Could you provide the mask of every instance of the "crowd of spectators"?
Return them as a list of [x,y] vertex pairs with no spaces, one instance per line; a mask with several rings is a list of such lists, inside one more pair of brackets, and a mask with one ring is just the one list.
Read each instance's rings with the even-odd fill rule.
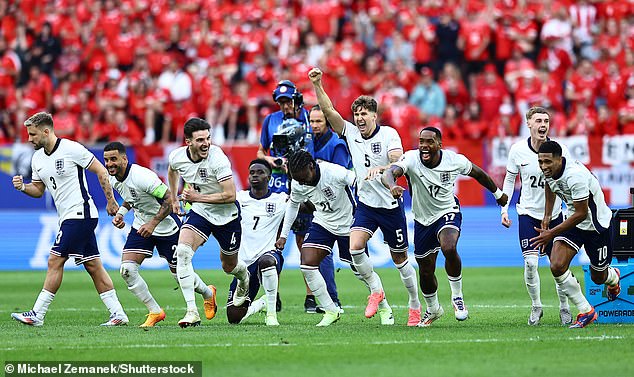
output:
[[477,140],[497,136],[512,136],[524,133],[522,114],[532,105],[547,106],[553,113],[552,123],[556,136],[634,134],[634,2],[623,0],[499,0],[261,0],[257,1],[185,0],[0,0],[0,144],[26,140],[22,123],[33,112],[44,110],[54,113],[57,134],[87,143],[116,140],[135,145],[179,141],[181,126],[190,115],[206,118],[214,127],[215,143],[257,142],[262,118],[276,107],[270,94],[280,79],[294,80],[308,105],[316,103],[306,72],[315,65],[325,72],[325,86],[342,116],[351,119],[350,103],[361,93],[377,97],[381,122],[397,128],[407,149],[416,143],[416,133],[425,123],[439,126],[447,138]]

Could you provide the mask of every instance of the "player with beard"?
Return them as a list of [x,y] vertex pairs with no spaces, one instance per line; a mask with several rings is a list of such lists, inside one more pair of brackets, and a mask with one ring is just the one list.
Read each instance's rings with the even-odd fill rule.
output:
[[420,285],[427,307],[418,327],[427,327],[443,315],[444,311],[438,300],[437,293],[438,284],[435,274],[437,253],[441,250],[446,259],[445,266],[451,290],[451,299],[456,320],[463,321],[469,317],[462,290],[461,260],[457,250],[457,243],[460,235],[462,216],[458,199],[454,194],[456,180],[461,175],[467,175],[475,179],[485,188],[493,194],[499,205],[506,205],[508,198],[495,184],[489,175],[463,155],[442,148],[441,132],[436,127],[426,127],[419,133],[419,149],[406,152],[398,162],[392,164],[382,175],[382,181],[395,198],[401,198],[404,189],[395,182],[397,178],[406,175],[410,186],[415,224],[415,255],[419,267]]

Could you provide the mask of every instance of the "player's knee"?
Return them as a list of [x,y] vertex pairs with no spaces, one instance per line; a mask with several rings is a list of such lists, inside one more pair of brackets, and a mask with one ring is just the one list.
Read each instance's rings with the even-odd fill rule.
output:
[[441,246],[441,251],[442,249],[443,254],[446,258],[457,257],[458,253],[457,251],[457,247],[454,243],[454,245],[447,245]]
[[237,258],[233,259],[230,259],[224,258],[221,262],[222,267],[223,271],[227,274],[229,274],[236,268],[237,264]]
[[561,276],[566,272],[568,268],[565,264],[556,262],[551,260],[550,268],[553,276],[558,277],[556,276]]
[[187,265],[192,262],[191,261],[194,253],[192,248],[188,245],[182,244],[178,244],[175,251],[176,256],[178,265]]
[[227,315],[227,319],[230,324],[239,324],[240,322],[244,317],[245,316],[248,309],[244,307],[236,307],[232,305],[228,306],[226,311]]
[[276,259],[272,256],[268,255],[264,255],[258,259],[258,268],[260,271],[264,269],[276,266]]
[[130,261],[125,261],[121,263],[120,271],[120,275],[128,285],[135,281],[138,276],[138,271],[139,267],[137,263]]

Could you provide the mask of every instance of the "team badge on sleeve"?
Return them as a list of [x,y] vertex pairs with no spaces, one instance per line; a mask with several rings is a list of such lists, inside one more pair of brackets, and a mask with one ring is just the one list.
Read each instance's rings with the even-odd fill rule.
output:
[[58,175],[60,175],[64,173],[64,159],[58,159],[56,160],[55,161],[55,168]]
[[265,206],[266,214],[267,212],[268,216],[272,216],[276,211],[276,203],[272,202],[267,202]]
[[379,142],[374,142],[376,143],[371,143],[371,151],[375,154],[381,154],[382,148],[381,143]]

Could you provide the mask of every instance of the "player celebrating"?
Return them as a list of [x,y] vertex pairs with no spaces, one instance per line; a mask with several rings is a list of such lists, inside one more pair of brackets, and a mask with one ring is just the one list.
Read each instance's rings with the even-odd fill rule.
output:
[[186,146],[180,147],[171,152],[169,156],[168,181],[173,198],[173,212],[180,213],[179,203],[175,196],[178,190],[180,176],[188,186],[182,191],[181,200],[193,204],[181,229],[176,249],[177,265],[176,269],[181,289],[187,305],[187,313],[178,323],[182,328],[201,324],[195,301],[194,288],[196,279],[192,263],[194,252],[213,234],[220,246],[220,257],[223,270],[239,279],[233,298],[234,305],[239,306],[243,304],[248,293],[249,275],[245,264],[238,259],[241,233],[239,208],[236,203],[236,192],[229,160],[220,148],[210,144],[210,125],[201,118],[191,118],[184,124],[184,131]]
[[[546,141],[538,149],[538,162],[546,180],[545,193],[545,213],[540,228],[534,227],[540,234],[530,240],[532,246],[540,249],[553,242],[550,263],[551,271],[560,290],[564,292],[580,311],[575,322],[569,328],[583,328],[597,319],[597,313],[584,296],[579,283],[569,269],[570,262],[583,245],[590,260],[591,280],[597,284],[606,284],[606,296],[610,301],[615,300],[620,292],[620,271],[610,266],[612,255],[612,242],[610,236],[612,212],[606,204],[602,190],[596,177],[580,162],[566,159],[562,154],[562,147],[554,141]],[[570,215],[561,224],[549,229],[556,194],[565,202]]]
[[[308,200],[315,205],[314,219],[301,250],[301,269],[307,283],[325,312],[323,318],[316,326],[328,326],[339,319],[341,311],[328,294],[325,281],[317,269],[326,255],[331,254],[335,241],[338,245],[339,257],[342,261],[352,264],[349,247],[349,239],[350,227],[353,221],[354,202],[350,188],[356,181],[354,173],[338,165],[323,161],[316,162],[308,152],[301,151],[292,155],[289,160],[289,169],[293,180],[291,186],[291,196],[280,238],[276,245],[279,249],[284,247],[292,223],[297,215],[300,204]],[[370,286],[380,286],[381,282],[377,274],[370,270],[360,274],[364,277],[369,275],[370,279],[362,279]],[[393,319],[391,315],[384,324],[393,324]]]
[[[176,260],[174,253],[177,243],[181,222],[172,212],[172,196],[168,188],[153,171],[136,164],[129,164],[125,147],[121,142],[111,142],[104,147],[104,161],[110,177],[110,185],[125,199],[111,223],[119,229],[125,226],[124,217],[130,208],[134,208],[134,221],[123,248],[120,272],[129,290],[148,308],[147,320],[139,327],[152,327],[165,318],[165,312],[158,304],[150,292],[146,283],[139,273],[139,267],[147,257],[152,257],[153,249],[157,249],[159,255],[167,261],[174,278],[178,281],[176,274]],[[215,287],[205,285],[201,278],[194,273],[195,291],[203,295],[206,318],[212,319],[216,313]]]
[[[365,252],[368,240],[373,235],[377,228],[381,228],[384,238],[390,249],[392,259],[399,271],[401,279],[409,294],[409,308],[408,325],[415,326],[420,320],[420,305],[416,280],[416,272],[412,264],[408,262],[407,253],[408,247],[407,228],[402,201],[393,197],[377,178],[389,164],[398,160],[403,152],[400,138],[394,128],[377,125],[377,102],[370,96],[360,96],[352,103],[355,124],[345,121],[334,107],[323,87],[321,79],[323,74],[319,68],[312,68],[308,75],[313,84],[320,107],[335,132],[340,136],[345,136],[351,156],[358,183],[359,202],[350,234],[350,252],[355,266],[367,282],[371,277],[372,267],[369,259]],[[381,285],[370,285],[371,292],[365,314],[369,318],[375,315],[379,309],[382,316],[390,317],[391,309],[385,299],[385,294]]]
[[[268,186],[273,169],[265,159],[257,159],[250,162],[248,178],[250,189],[237,192],[237,199],[241,206],[242,228],[246,230],[242,235],[239,257],[246,264],[251,276],[258,276],[259,279],[250,278],[248,297],[247,301],[241,306],[234,306],[232,301],[233,293],[237,285],[236,279],[231,283],[227,308],[227,316],[229,323],[239,323],[260,310],[266,308],[266,315],[265,322],[267,326],[279,326],[276,309],[279,275],[282,269],[284,260],[281,250],[277,250],[275,245],[286,209],[288,196],[286,193],[273,193]],[[261,284],[264,289],[265,296],[255,300]]]
[[92,198],[88,191],[84,168],[96,174],[107,200],[107,213],[113,215],[118,211],[118,207],[109,184],[107,171],[94,155],[79,143],[70,140],[58,138],[55,134],[52,115],[40,111],[23,122],[27,129],[29,142],[33,144],[36,151],[32,158],[32,183],[24,184],[22,176],[14,176],[12,180],[14,188],[34,198],[42,197],[46,188],[51,193],[59,218],[60,229],[50,252],[46,277],[43,287],[31,311],[23,313],[11,313],[12,318],[22,323],[33,326],[42,326],[49,306],[62,282],[65,261],[74,256],[76,265],[83,265],[93,280],[96,289],[110,313],[110,319],[101,326],[112,326],[127,325],[128,319],[118,299],[111,279],[102,265],[94,232],[98,222],[98,213]]
[[[548,140],[548,134],[550,126],[550,116],[546,109],[539,107],[533,107],[526,113],[526,119],[530,134],[529,138],[519,141],[511,146],[509,153],[503,188],[503,192],[509,197],[509,203],[501,209],[501,224],[508,228],[512,223],[508,216],[508,207],[514,191],[516,176],[520,175],[521,185],[520,200],[516,206],[518,217],[518,226],[520,245],[524,259],[524,278],[528,293],[532,302],[531,310],[528,320],[529,325],[538,325],[543,314],[540,292],[540,280],[538,269],[540,251],[530,246],[529,239],[538,235],[534,228],[539,227],[544,216],[544,181],[542,172],[537,161],[537,152],[542,144]],[[560,319],[562,324],[570,324],[572,320],[567,297],[556,284],[560,305]],[[554,209],[550,223],[553,227],[559,225],[563,220],[560,198],[555,198]],[[562,146],[564,157],[572,161],[568,149]],[[550,255],[552,244],[548,244],[543,250],[544,254]]]
[[455,183],[459,175],[467,175],[474,178],[494,195],[498,204],[506,205],[508,197],[495,184],[489,175],[462,155],[442,148],[441,132],[436,127],[426,127],[419,133],[419,149],[406,152],[400,160],[392,165],[383,173],[382,181],[395,198],[401,198],[404,189],[395,183],[396,178],[407,175],[412,191],[412,209],[415,220],[415,253],[420,272],[420,285],[427,307],[418,327],[428,327],[445,313],[438,301],[437,292],[438,284],[435,275],[435,268],[438,250],[442,250],[446,260],[445,267],[448,277],[452,294],[452,302],[457,320],[462,321],[468,319],[468,311],[464,303],[462,288],[461,260],[457,250],[457,244],[460,233],[462,218],[458,199],[454,195]]

